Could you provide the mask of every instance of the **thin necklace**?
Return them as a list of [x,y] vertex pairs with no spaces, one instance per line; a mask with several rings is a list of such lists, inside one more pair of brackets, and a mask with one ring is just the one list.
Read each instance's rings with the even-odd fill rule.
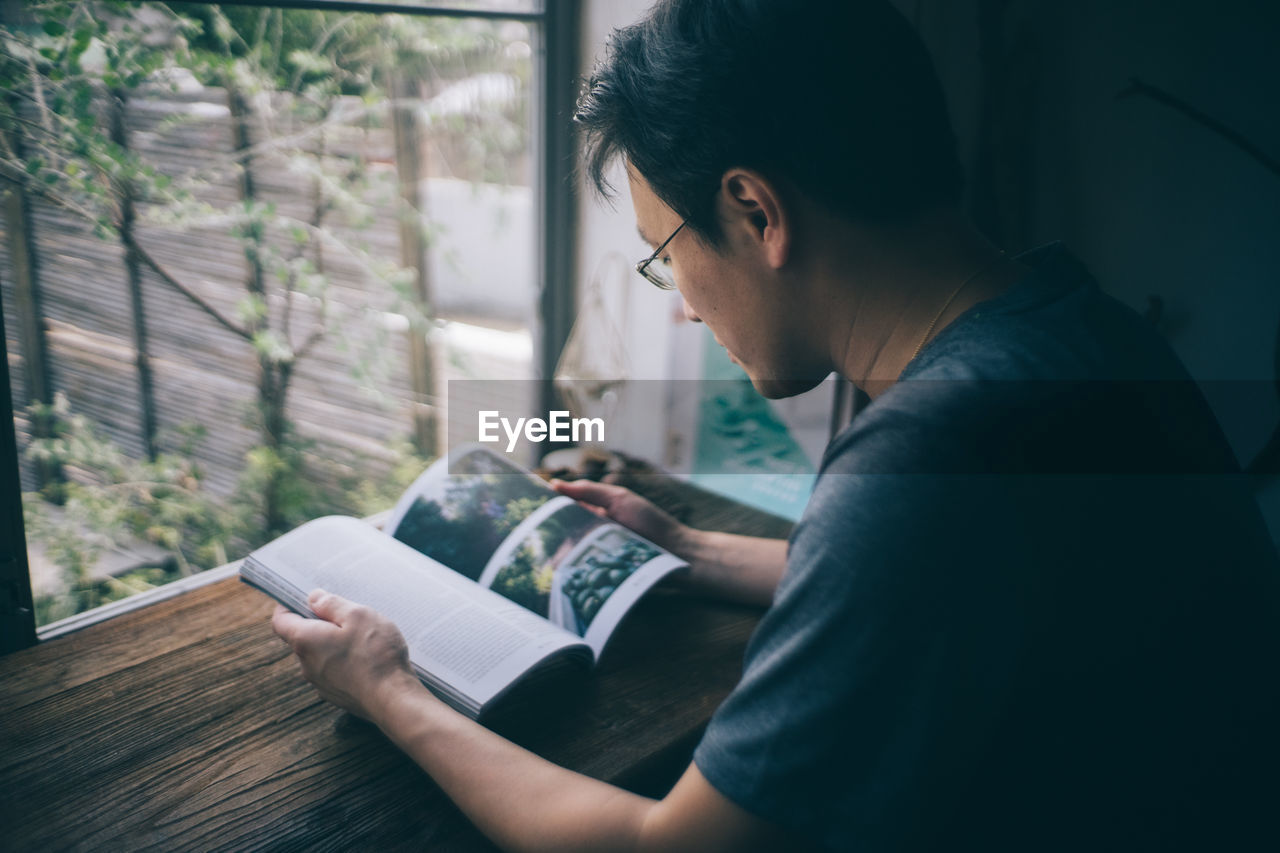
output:
[[933,318],[912,354],[911,360],[915,359],[928,341],[933,332],[936,325],[946,311],[961,292],[970,284],[984,274],[994,268],[1005,259],[1006,253],[1002,250],[995,259],[979,268],[969,276],[953,291]]

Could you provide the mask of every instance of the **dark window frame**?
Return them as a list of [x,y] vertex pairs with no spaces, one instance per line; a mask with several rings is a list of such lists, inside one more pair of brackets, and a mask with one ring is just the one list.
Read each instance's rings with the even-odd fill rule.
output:
[[[534,126],[532,159],[534,166],[535,254],[538,314],[535,323],[535,366],[541,379],[550,380],[571,326],[576,296],[574,273],[575,239],[574,139],[571,120],[578,78],[580,0],[543,0],[537,11],[508,11],[460,7],[444,3],[394,4],[353,0],[221,0],[217,5],[243,5],[339,11],[515,20],[529,23],[534,37]],[[38,639],[26,546],[4,316],[0,305],[0,390],[3,394],[0,422],[0,655],[37,644]],[[543,380],[541,406],[548,411],[552,406],[551,383]],[[78,620],[78,625],[97,620]]]

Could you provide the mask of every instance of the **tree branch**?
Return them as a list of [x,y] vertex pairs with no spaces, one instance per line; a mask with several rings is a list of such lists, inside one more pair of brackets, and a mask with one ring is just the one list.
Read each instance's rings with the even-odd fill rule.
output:
[[164,283],[179,293],[229,331],[248,341],[252,342],[252,336],[247,330],[240,327],[224,317],[217,309],[183,284],[164,268],[162,264],[135,240],[130,236],[126,242],[138,255],[141,260],[161,278]]
[[74,201],[51,190],[47,185],[33,179],[21,167],[10,161],[0,160],[0,178],[23,188],[28,192],[76,215],[91,223],[97,223],[100,219],[98,214]]
[[325,335],[325,330],[323,324],[311,333],[303,344],[296,352],[294,359],[295,363],[308,355]]

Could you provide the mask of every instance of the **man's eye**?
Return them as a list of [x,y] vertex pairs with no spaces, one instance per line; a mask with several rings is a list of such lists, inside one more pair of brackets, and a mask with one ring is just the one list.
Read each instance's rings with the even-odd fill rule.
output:
[[669,267],[671,262],[669,256],[659,257],[658,261],[664,265],[664,266]]

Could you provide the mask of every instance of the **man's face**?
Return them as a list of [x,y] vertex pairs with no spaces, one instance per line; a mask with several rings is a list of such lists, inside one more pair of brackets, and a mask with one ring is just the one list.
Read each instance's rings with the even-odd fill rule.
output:
[[[704,244],[689,228],[682,229],[665,248],[659,262],[666,261],[684,302],[685,315],[692,321],[705,323],[733,361],[745,371],[761,395],[774,398],[790,396],[810,389],[824,378],[828,370],[810,366],[814,359],[803,351],[813,340],[798,323],[796,306],[772,269],[767,269],[729,224],[723,242],[715,249]],[[683,219],[654,193],[643,177],[631,168],[627,168],[638,230],[645,242],[655,249],[679,227]]]

